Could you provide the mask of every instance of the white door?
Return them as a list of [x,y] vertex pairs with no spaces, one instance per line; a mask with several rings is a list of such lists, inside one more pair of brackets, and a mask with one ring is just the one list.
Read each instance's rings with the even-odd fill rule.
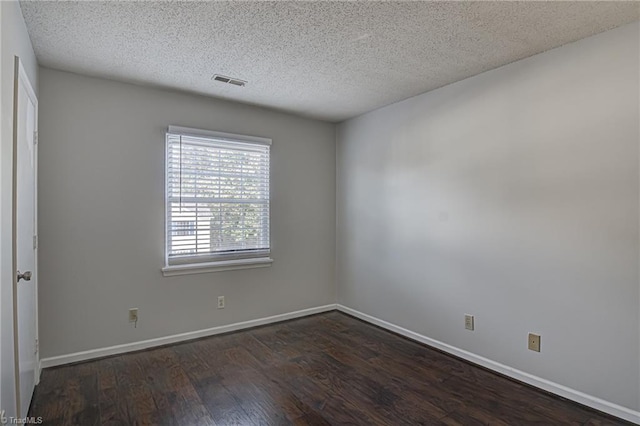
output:
[[18,401],[18,409],[21,417],[26,416],[39,374],[37,315],[37,276],[36,272],[37,258],[36,218],[37,128],[37,99],[25,72],[16,56],[15,69],[16,74],[14,100],[14,219],[15,267],[16,271],[14,316],[16,328],[16,361]]

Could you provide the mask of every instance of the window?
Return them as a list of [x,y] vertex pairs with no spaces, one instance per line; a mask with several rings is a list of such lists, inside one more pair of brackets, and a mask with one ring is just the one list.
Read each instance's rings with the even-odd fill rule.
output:
[[270,139],[236,135],[170,126],[166,135],[166,265],[163,271],[166,275],[200,272],[248,267],[267,266],[271,261],[270,256]]

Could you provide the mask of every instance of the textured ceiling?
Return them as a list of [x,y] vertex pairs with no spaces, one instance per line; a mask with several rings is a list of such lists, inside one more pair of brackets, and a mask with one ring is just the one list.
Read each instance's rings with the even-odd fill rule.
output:
[[[465,78],[508,63],[639,19],[640,4],[633,2],[137,2],[39,2],[21,1],[21,6],[38,59],[43,66],[95,76],[172,88],[271,107],[319,119],[339,121]],[[212,81],[213,74],[221,74],[249,81],[245,88]]]

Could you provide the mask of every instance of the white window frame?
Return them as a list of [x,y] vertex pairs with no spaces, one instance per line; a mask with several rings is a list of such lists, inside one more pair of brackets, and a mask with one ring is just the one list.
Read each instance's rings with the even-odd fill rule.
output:
[[[268,249],[257,252],[255,257],[237,258],[230,256],[217,256],[213,254],[209,256],[186,256],[176,259],[169,259],[168,235],[169,221],[168,184],[168,137],[165,141],[165,226],[164,248],[165,256],[162,272],[164,276],[169,276],[204,273],[252,268],[269,267],[273,261],[271,257],[271,241]],[[179,134],[183,136],[205,137],[222,141],[271,146],[272,140],[268,138],[227,133],[176,126],[169,126],[166,134]],[[271,206],[269,200],[269,217],[271,214]],[[271,238],[271,230],[269,229],[269,238]],[[269,227],[271,226],[271,219],[269,219]]]

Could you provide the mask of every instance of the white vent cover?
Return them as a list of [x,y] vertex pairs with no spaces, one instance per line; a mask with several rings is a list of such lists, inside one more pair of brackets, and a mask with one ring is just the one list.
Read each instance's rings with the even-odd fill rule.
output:
[[243,87],[246,85],[247,81],[242,80],[221,75],[217,74],[215,74],[212,79],[219,82],[231,84],[237,86]]

